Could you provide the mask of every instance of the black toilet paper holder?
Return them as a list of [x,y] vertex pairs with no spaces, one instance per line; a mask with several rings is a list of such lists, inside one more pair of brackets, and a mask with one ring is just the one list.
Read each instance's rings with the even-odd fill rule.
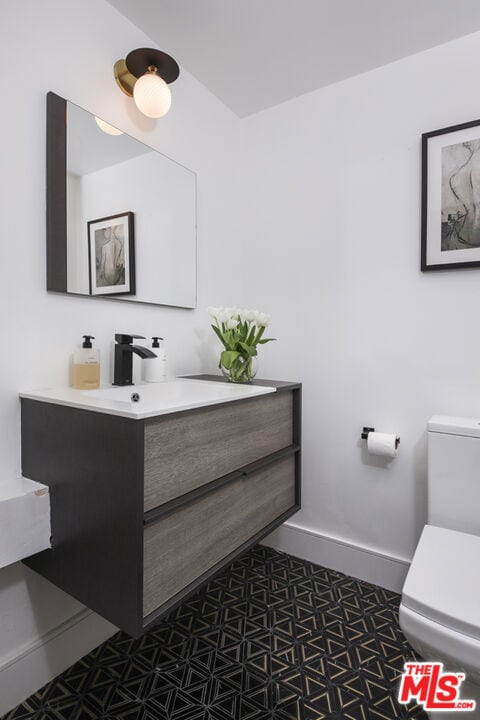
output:
[[[375,428],[369,427],[364,426],[361,434],[361,438],[365,440],[367,440],[370,432],[375,432]],[[399,443],[400,445],[400,437],[397,436],[395,440],[395,447],[397,450]]]

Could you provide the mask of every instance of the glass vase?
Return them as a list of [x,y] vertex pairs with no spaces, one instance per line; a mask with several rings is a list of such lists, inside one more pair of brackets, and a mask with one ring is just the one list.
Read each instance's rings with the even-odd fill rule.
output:
[[228,369],[221,365],[221,369],[224,376],[228,382],[241,383],[251,383],[257,372],[257,357],[243,356],[237,357],[232,366]]

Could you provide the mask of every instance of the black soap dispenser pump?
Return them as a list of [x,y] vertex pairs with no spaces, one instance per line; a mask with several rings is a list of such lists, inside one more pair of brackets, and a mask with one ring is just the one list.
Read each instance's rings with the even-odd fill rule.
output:
[[73,387],[80,390],[97,389],[100,385],[100,351],[92,346],[92,341],[96,337],[89,335],[84,335],[81,347],[76,350],[73,357]]
[[154,383],[163,382],[167,379],[166,364],[166,354],[164,349],[159,342],[163,341],[163,338],[159,336],[152,336],[152,349],[156,356],[157,357],[144,359],[142,363],[142,378],[144,382],[150,382]]

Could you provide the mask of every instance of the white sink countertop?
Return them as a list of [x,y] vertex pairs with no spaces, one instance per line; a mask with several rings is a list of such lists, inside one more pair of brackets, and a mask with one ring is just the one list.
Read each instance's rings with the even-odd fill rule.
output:
[[[50,388],[20,392],[19,396],[23,398],[135,419],[141,419],[262,395],[275,392],[277,388],[263,386],[228,383],[194,379],[180,378],[159,383],[149,383],[118,387],[109,386],[93,390],[79,390],[67,387],[61,388]],[[139,396],[138,401],[131,397]]]

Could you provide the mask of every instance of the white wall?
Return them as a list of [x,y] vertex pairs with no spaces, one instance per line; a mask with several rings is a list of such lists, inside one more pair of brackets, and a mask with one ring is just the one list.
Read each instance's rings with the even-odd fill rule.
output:
[[[4,336],[0,390],[0,483],[20,474],[20,435],[18,390],[23,387],[68,384],[69,357],[84,332],[95,335],[103,356],[102,381],[110,381],[109,347],[115,331],[164,335],[170,371],[180,374],[214,367],[215,342],[207,343],[210,333],[204,307],[224,301],[231,278],[222,270],[228,254],[225,190],[230,164],[229,138],[238,123],[232,114],[185,71],[172,88],[173,102],[169,115],[160,122],[148,121],[118,89],[113,78],[113,63],[133,48],[152,45],[151,41],[104,1],[28,0],[21,4],[3,2],[1,13],[0,65],[9,67],[21,48],[28,48],[29,60],[14,71],[0,113],[2,156],[0,177],[1,217],[0,266],[3,272],[0,287],[1,326]],[[118,126],[198,173],[198,311],[132,305],[123,302],[59,296],[45,292],[45,95],[51,90]],[[54,628],[82,610],[78,603],[21,566],[17,564],[0,572],[0,670],[21,654],[36,648],[40,637],[55,634]],[[36,666],[30,669],[30,685],[21,685],[20,670],[0,674],[0,715],[11,704],[33,690],[35,682],[59,672],[58,662],[69,664],[69,657],[58,651],[43,654]],[[96,633],[81,632],[93,645],[112,629],[97,622]],[[88,651],[83,640],[72,644],[70,657]]]
[[[260,375],[304,381],[304,478],[303,509],[289,523],[311,532],[293,544],[291,530],[276,532],[273,542],[281,548],[312,555],[312,533],[318,537],[316,560],[336,556],[324,544],[330,539],[340,540],[344,550],[351,548],[352,561],[339,568],[363,575],[363,563],[353,558],[354,548],[372,549],[377,566],[384,556],[409,561],[426,518],[426,423],[431,414],[480,415],[480,337],[475,320],[480,298],[480,270],[420,273],[420,133],[480,117],[480,101],[476,91],[480,38],[479,33],[296,99],[243,121],[238,183],[242,199],[240,238],[249,246],[248,279],[242,301],[273,314],[272,334],[279,340],[261,349]],[[401,435],[400,454],[388,467],[366,455],[359,439],[363,424]]]

